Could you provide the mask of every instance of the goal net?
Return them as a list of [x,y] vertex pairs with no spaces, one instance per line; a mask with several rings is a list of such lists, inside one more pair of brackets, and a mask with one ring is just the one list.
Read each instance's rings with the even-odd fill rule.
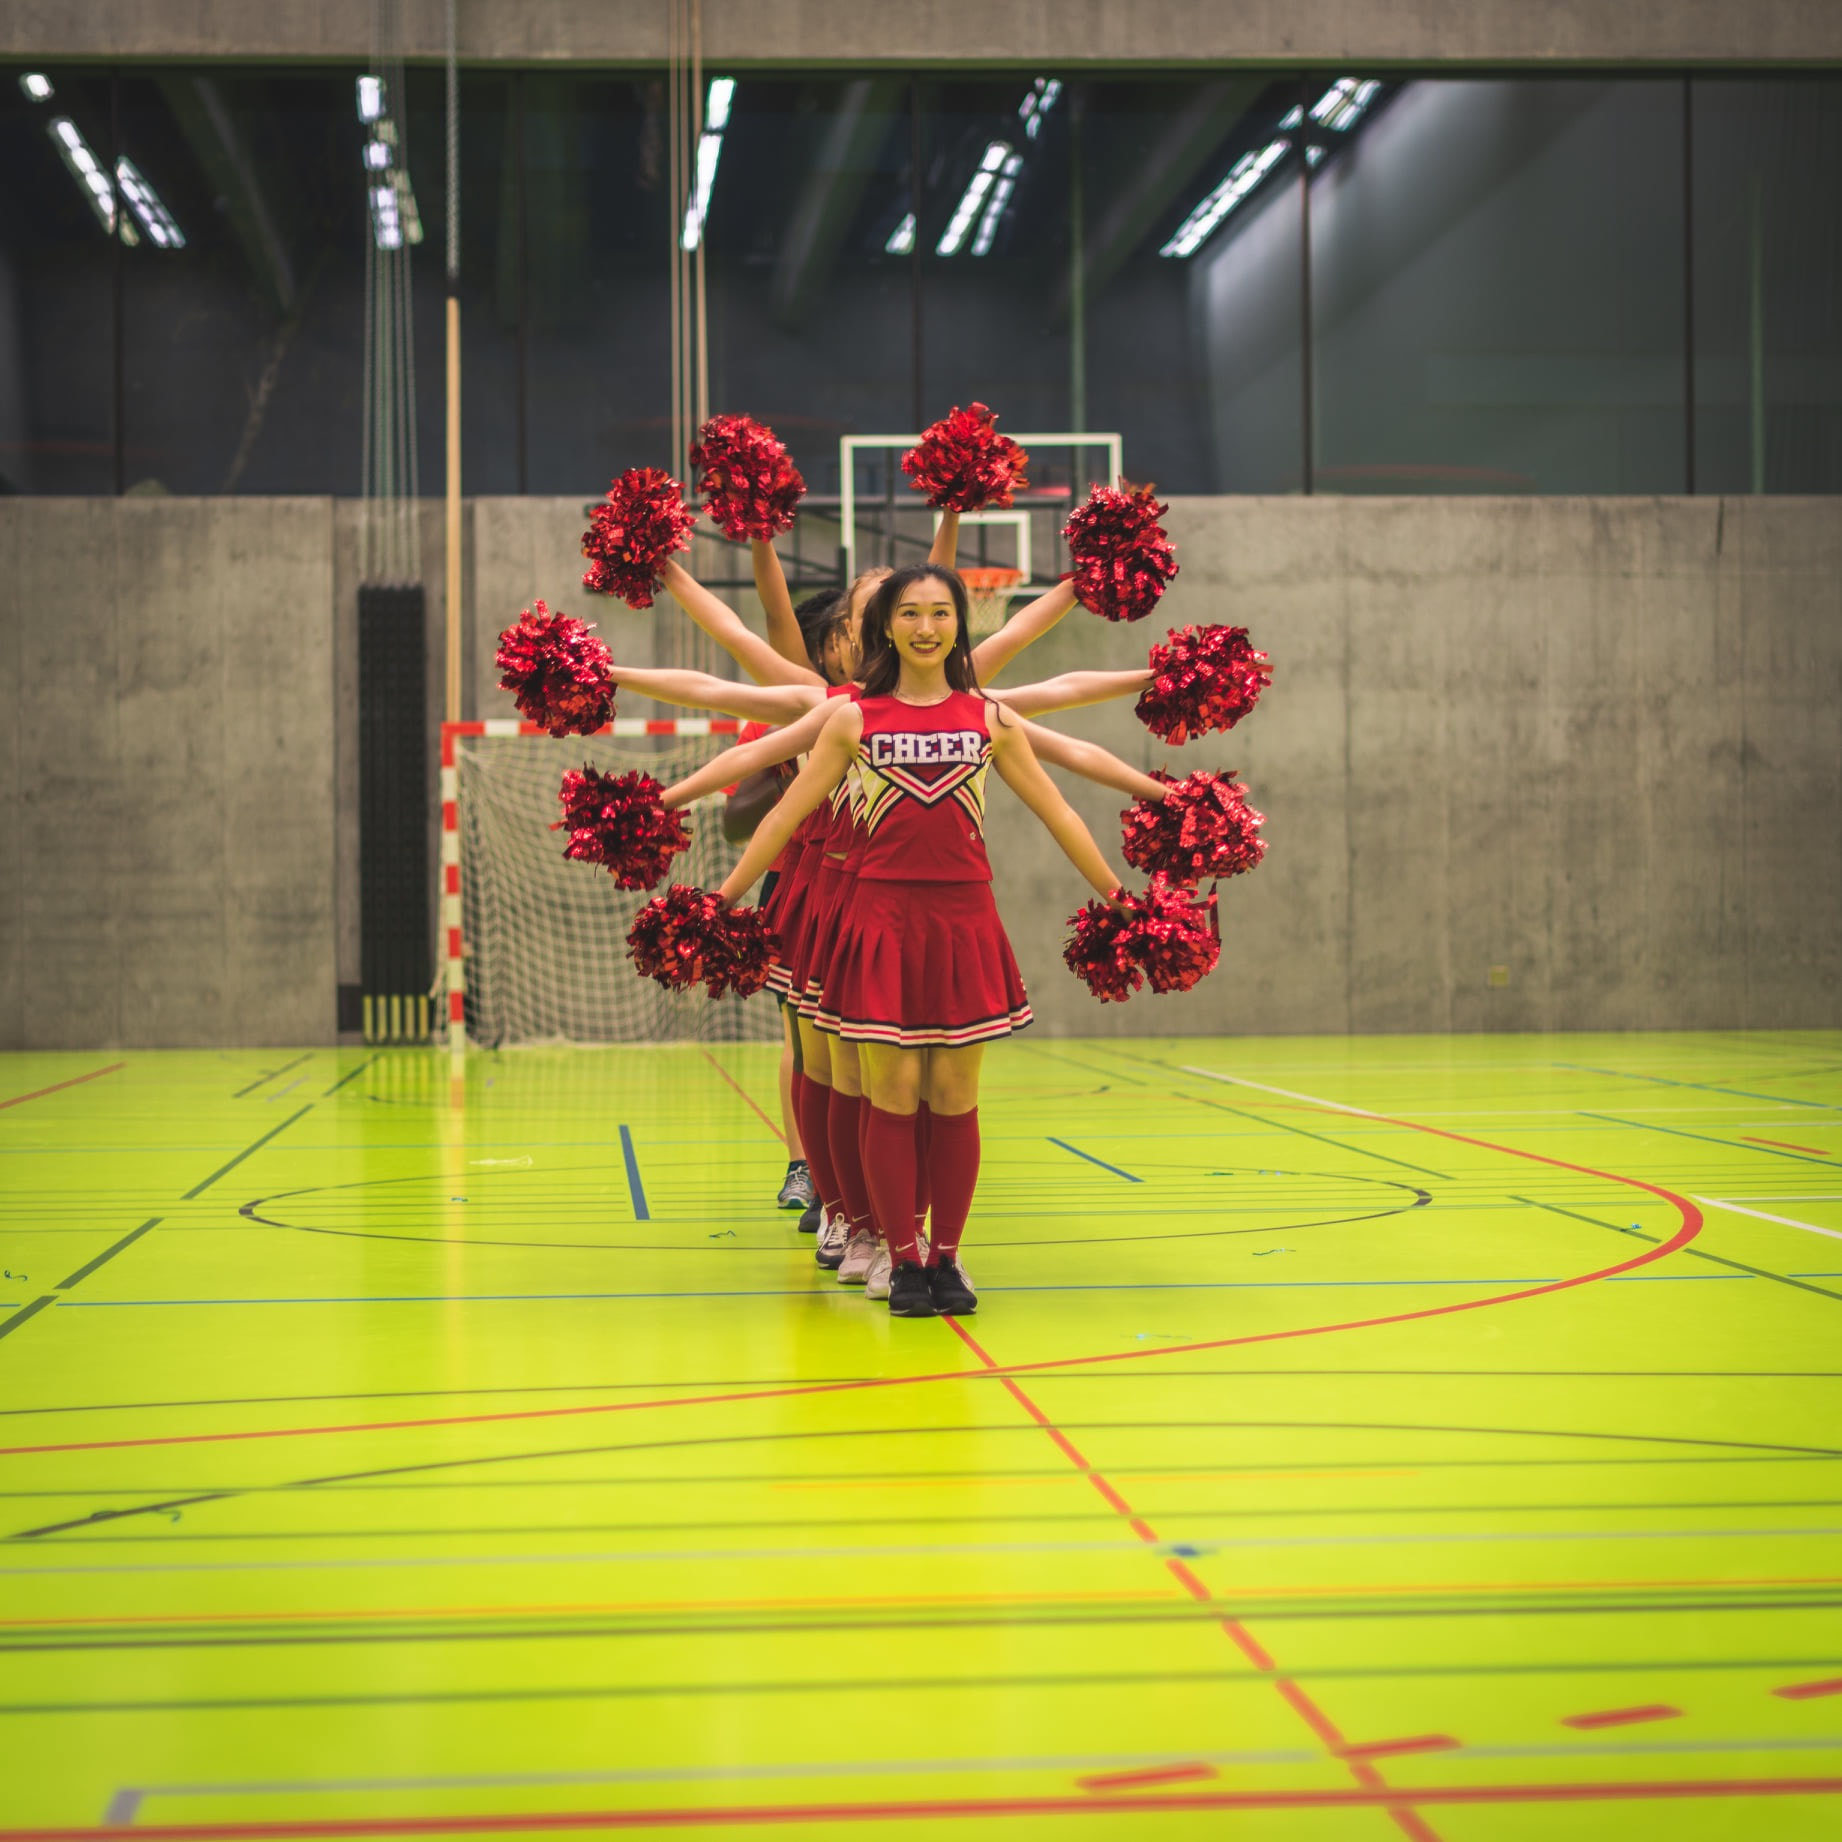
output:
[[[560,814],[558,789],[565,770],[589,762],[606,773],[640,769],[668,785],[732,742],[740,724],[723,719],[617,720],[611,733],[556,739],[513,721],[444,725],[442,874],[447,998],[440,1006],[451,1046],[467,1041],[490,1047],[540,1042],[778,1041],[780,1026],[772,998],[710,1000],[701,990],[676,994],[637,974],[629,960],[625,935],[637,911],[657,892],[622,892],[604,869],[564,859],[565,835],[548,827]],[[735,864],[740,853],[722,839],[720,795],[686,813],[694,843],[674,861],[666,880],[714,888]]]

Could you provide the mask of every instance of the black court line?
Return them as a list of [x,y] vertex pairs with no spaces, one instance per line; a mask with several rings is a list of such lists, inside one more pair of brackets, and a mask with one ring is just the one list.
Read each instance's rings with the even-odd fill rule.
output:
[[185,1193],[180,1200],[192,1200],[196,1198],[254,1153],[291,1126],[312,1109],[314,1103],[310,1102],[271,1129],[201,1182]]
[[233,1099],[242,1098],[291,1069],[310,1059],[312,1052],[308,1052],[285,1064],[280,1068],[265,1072],[255,1081],[232,1095]]
[[651,1219],[642,1183],[630,1128],[623,1123],[618,1129],[632,1204],[636,1220],[647,1221]]
[[367,1057],[323,1092],[322,1098],[329,1097],[372,1065],[378,1059],[375,1054]]
[[130,1232],[58,1284],[55,1290],[64,1290],[73,1287],[126,1249],[159,1224],[162,1218],[151,1218],[136,1229]]
[[1646,1121],[1637,1121],[1581,1110],[1577,1116],[1631,1128],[1647,1130],[1711,1144],[1740,1155],[1766,1155],[1817,1164],[1833,1174],[1836,1168],[1832,1157],[1815,1156],[1770,1148],[1659,1125]]
[[1130,1182],[1143,1183],[1143,1179],[1085,1152],[1061,1139],[1049,1136],[1047,1141],[1080,1158]]
[[0,1338],[7,1336],[47,1307],[56,1302],[54,1294],[46,1294],[30,1302],[0,1322]]
[[[1811,1284],[1804,1280],[1714,1254],[1695,1245],[1677,1250],[1705,1261],[1755,1276],[1765,1278],[1842,1302],[1842,1293]],[[1664,1238],[1638,1229],[1604,1221],[1555,1205],[1515,1195],[1513,1200],[1655,1244]]]
[[[1445,1174],[1400,1160],[1311,1131],[1287,1121],[1253,1113],[1203,1096],[1179,1093],[1177,1097],[1217,1110],[1221,1110],[1263,1126],[1272,1126],[1325,1144],[1349,1154],[1368,1156],[1414,1172],[1446,1181],[1452,1180]],[[1427,1201],[1431,1200],[1429,1193],[1420,1191]]]

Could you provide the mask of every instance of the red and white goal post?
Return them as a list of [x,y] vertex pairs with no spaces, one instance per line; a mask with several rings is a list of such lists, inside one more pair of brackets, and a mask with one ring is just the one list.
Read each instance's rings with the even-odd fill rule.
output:
[[[589,735],[552,738],[536,725],[511,719],[443,723],[441,733],[440,923],[444,947],[446,1040],[457,1053],[473,1040],[491,1046],[519,1043],[764,1039],[778,1037],[772,1006],[666,992],[637,976],[626,961],[625,932],[649,893],[620,892],[605,872],[563,859],[563,839],[552,829],[563,772],[590,760],[605,773],[640,768],[666,783],[680,777],[735,740],[743,723],[726,717],[618,718]],[[719,797],[691,808],[692,847],[674,862],[669,880],[713,888],[738,858],[721,834]]]

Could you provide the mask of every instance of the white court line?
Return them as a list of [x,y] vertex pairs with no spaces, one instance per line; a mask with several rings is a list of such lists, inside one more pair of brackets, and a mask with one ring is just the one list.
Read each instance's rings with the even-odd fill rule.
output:
[[1227,1084],[1241,1086],[1365,1118],[1391,1123],[1387,1117],[1362,1108],[1280,1088],[1190,1065],[1180,1065],[1181,1071]]
[[1824,1237],[1842,1241],[1842,1231],[1828,1229],[1799,1220],[1742,1207],[1732,1202],[1698,1196],[1691,1199],[1705,1206],[1721,1208],[1731,1212],[1817,1234]]

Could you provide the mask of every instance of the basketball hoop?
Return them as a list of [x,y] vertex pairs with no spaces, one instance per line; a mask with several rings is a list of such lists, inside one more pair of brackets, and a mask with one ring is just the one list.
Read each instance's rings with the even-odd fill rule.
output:
[[1004,624],[1011,598],[1023,578],[1022,570],[1012,567],[976,565],[961,568],[958,572],[968,592],[971,634],[986,635],[997,632]]

